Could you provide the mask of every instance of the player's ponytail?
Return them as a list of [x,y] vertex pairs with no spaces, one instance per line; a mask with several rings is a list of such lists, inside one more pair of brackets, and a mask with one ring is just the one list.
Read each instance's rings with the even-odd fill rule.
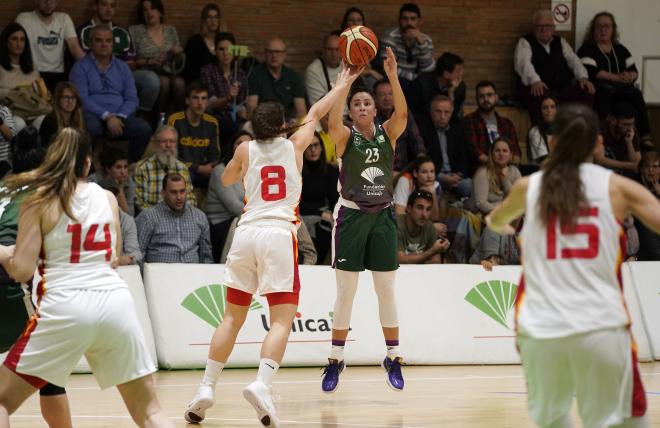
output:
[[265,102],[258,105],[255,110],[252,117],[252,126],[256,140],[268,140],[284,134],[289,134],[305,124],[304,123],[292,126],[285,126],[285,121],[284,108],[280,103],[274,102]]
[[543,173],[539,201],[539,217],[543,224],[547,224],[552,216],[558,216],[561,225],[574,226],[579,210],[587,205],[584,188],[579,175],[580,164],[586,161],[592,156],[599,131],[598,119],[591,109],[583,105],[569,104],[560,107],[552,126],[552,133],[555,143],[548,157],[542,166]]

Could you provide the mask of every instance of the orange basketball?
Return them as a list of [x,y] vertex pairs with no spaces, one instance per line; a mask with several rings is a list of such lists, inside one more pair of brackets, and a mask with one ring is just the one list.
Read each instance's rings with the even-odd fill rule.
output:
[[366,26],[352,26],[341,33],[339,40],[339,50],[345,62],[351,65],[359,66],[367,64],[375,57],[378,51],[378,40],[374,32]]

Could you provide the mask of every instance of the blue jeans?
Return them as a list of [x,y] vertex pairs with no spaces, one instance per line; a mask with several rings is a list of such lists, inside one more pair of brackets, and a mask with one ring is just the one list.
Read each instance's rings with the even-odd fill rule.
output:
[[[137,162],[141,157],[149,142],[153,131],[150,126],[145,120],[133,115],[124,120],[124,127],[123,134],[116,138],[130,141],[128,157],[130,163]],[[97,139],[105,135],[106,125],[104,121],[92,114],[85,112],[84,115],[88,131],[93,140]]]
[[133,71],[139,102],[139,109],[145,111],[152,111],[155,104],[160,93],[160,77],[155,72],[148,70],[141,69]]

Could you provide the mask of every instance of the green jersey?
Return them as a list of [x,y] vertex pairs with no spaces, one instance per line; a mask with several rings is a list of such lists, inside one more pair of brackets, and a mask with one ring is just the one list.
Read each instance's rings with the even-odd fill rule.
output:
[[352,127],[345,150],[339,161],[340,170],[339,181],[340,194],[343,199],[353,202],[362,212],[375,213],[391,205],[393,198],[393,166],[394,152],[390,140],[380,124],[375,124],[374,140],[370,140]]

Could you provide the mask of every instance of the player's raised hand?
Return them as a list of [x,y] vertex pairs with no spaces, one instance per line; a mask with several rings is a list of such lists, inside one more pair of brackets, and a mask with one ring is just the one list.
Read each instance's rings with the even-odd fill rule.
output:
[[397,66],[396,58],[391,48],[387,46],[386,51],[387,58],[383,61],[383,67],[386,74],[390,81],[396,78],[398,79]]
[[335,85],[349,85],[353,83],[357,78],[364,70],[366,66],[354,66],[344,63],[343,62],[342,71],[338,74]]

